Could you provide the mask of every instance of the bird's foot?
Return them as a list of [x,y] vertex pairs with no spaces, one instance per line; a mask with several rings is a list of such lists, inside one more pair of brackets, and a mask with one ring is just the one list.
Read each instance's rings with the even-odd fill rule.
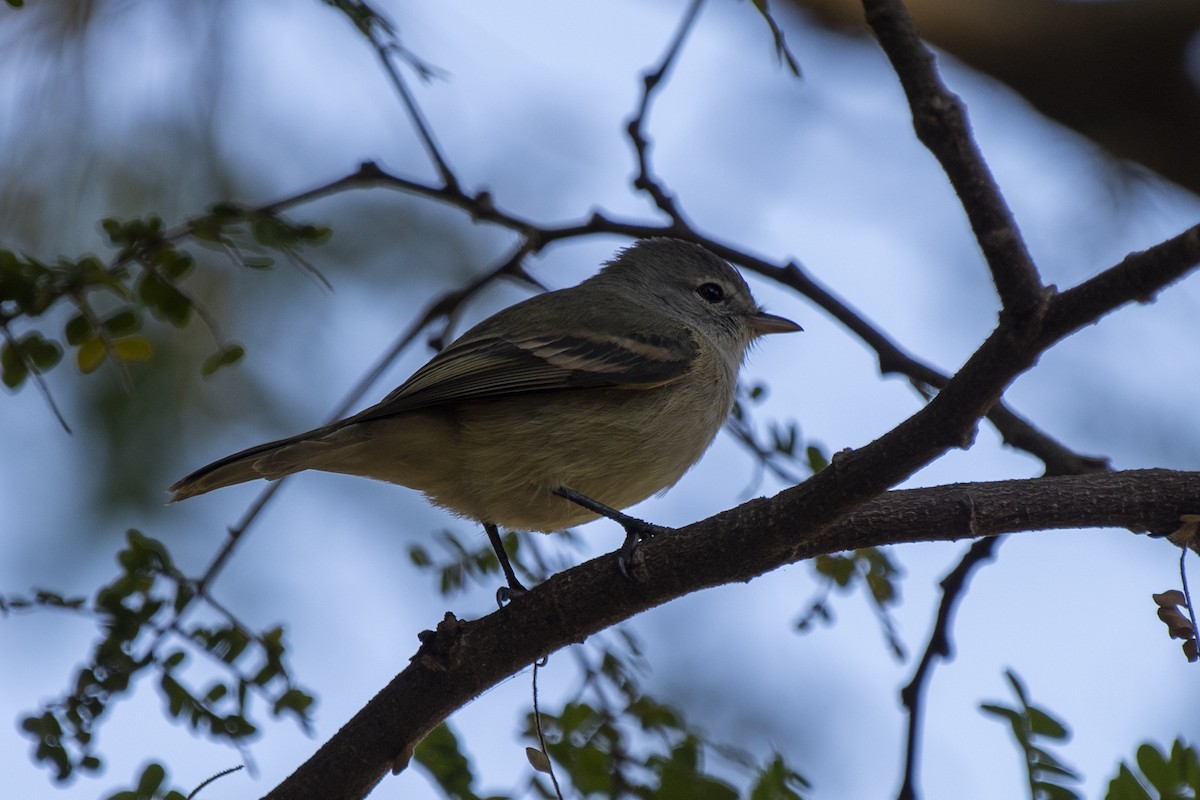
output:
[[622,575],[631,580],[637,580],[631,570],[636,552],[641,542],[662,533],[669,532],[670,528],[653,524],[623,513],[567,487],[558,487],[553,493],[599,515],[617,522],[626,531],[626,537],[618,553],[618,568]]

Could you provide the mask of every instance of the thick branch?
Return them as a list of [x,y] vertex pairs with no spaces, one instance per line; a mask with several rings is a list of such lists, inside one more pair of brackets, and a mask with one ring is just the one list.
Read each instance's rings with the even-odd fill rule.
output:
[[505,608],[477,621],[461,622],[448,614],[435,634],[425,633],[423,646],[406,668],[302,767],[268,796],[274,800],[317,797],[362,798],[387,773],[398,753],[408,753],[427,732],[480,693],[539,658],[658,605],[703,588],[750,579],[790,562],[851,548],[996,535],[1007,532],[1098,526],[1167,532],[1177,527],[1180,515],[1200,510],[1200,473],[1150,470],[966,484],[888,492],[824,529],[810,522],[815,503],[811,495],[792,489],[770,500],[759,499],[644,544],[637,566],[639,583],[622,578],[611,555],[596,559],[555,576]]

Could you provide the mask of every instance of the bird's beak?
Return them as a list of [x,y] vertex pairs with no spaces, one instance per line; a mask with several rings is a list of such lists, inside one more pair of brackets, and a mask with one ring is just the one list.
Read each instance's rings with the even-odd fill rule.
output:
[[802,331],[802,326],[786,318],[768,313],[760,309],[747,319],[748,326],[756,336],[774,333],[782,333]]

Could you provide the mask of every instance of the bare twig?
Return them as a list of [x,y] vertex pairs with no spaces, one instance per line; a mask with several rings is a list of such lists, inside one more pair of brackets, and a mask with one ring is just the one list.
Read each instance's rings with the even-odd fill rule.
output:
[[230,774],[238,771],[244,768],[244,765],[239,765],[234,767],[223,770],[211,776],[195,787],[192,792],[188,794],[186,800],[193,800],[199,793],[203,789],[215,781]]
[[26,371],[32,378],[35,385],[63,430],[68,434],[72,434],[72,430],[54,399],[44,378],[41,373],[24,352],[13,335],[9,327],[9,319],[0,317],[0,333],[10,349],[19,360]]
[[955,605],[964,596],[967,584],[973,570],[994,558],[995,550],[1003,537],[997,536],[977,540],[970,546],[958,564],[940,583],[943,593],[928,644],[910,682],[901,690],[901,699],[908,712],[907,739],[903,782],[898,796],[899,800],[914,800],[917,796],[916,776],[923,693],[937,659],[949,659],[953,648],[950,632]]
[[1189,588],[1186,571],[1186,558],[1189,551],[1188,547],[1184,546],[1180,548],[1180,562],[1179,566],[1182,592],[1185,600],[1185,604],[1187,608],[1192,629],[1192,635],[1195,640],[1200,641],[1200,627],[1197,622],[1197,617],[1193,600]]
[[96,334],[101,343],[107,358],[116,373],[123,391],[128,395],[133,395],[133,385],[132,378],[127,367],[118,355],[115,343],[112,338],[95,313],[91,306],[80,294],[76,294],[74,298],[76,306],[86,319]]
[[626,130],[634,149],[638,165],[638,172],[633,182],[634,189],[648,193],[658,208],[672,219],[680,229],[689,228],[674,198],[652,174],[649,156],[650,144],[644,130],[650,104],[656,91],[668,74],[683,46],[698,16],[704,0],[692,0],[689,5],[659,65],[642,75],[643,89],[638,109],[628,123]]
[[552,761],[547,750],[541,722],[541,715],[538,696],[538,672],[540,667],[544,665],[545,659],[534,660],[532,671],[532,711],[534,719],[535,729],[541,753],[545,760],[545,771],[549,774],[557,800],[563,800],[563,795],[555,774]]
[[373,46],[388,77],[399,96],[412,123],[444,186],[448,189],[458,191],[458,180],[441,150],[420,108],[392,59],[393,54],[398,55],[424,79],[428,79],[434,71],[422,60],[417,58],[401,44],[394,24],[368,4],[359,0],[325,0],[345,14]]

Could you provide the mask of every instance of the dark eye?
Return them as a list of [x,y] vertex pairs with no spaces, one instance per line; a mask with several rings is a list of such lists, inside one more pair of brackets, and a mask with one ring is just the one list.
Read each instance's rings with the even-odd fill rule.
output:
[[699,285],[695,290],[698,296],[707,302],[713,304],[721,302],[725,299],[725,291],[720,285],[710,282]]

